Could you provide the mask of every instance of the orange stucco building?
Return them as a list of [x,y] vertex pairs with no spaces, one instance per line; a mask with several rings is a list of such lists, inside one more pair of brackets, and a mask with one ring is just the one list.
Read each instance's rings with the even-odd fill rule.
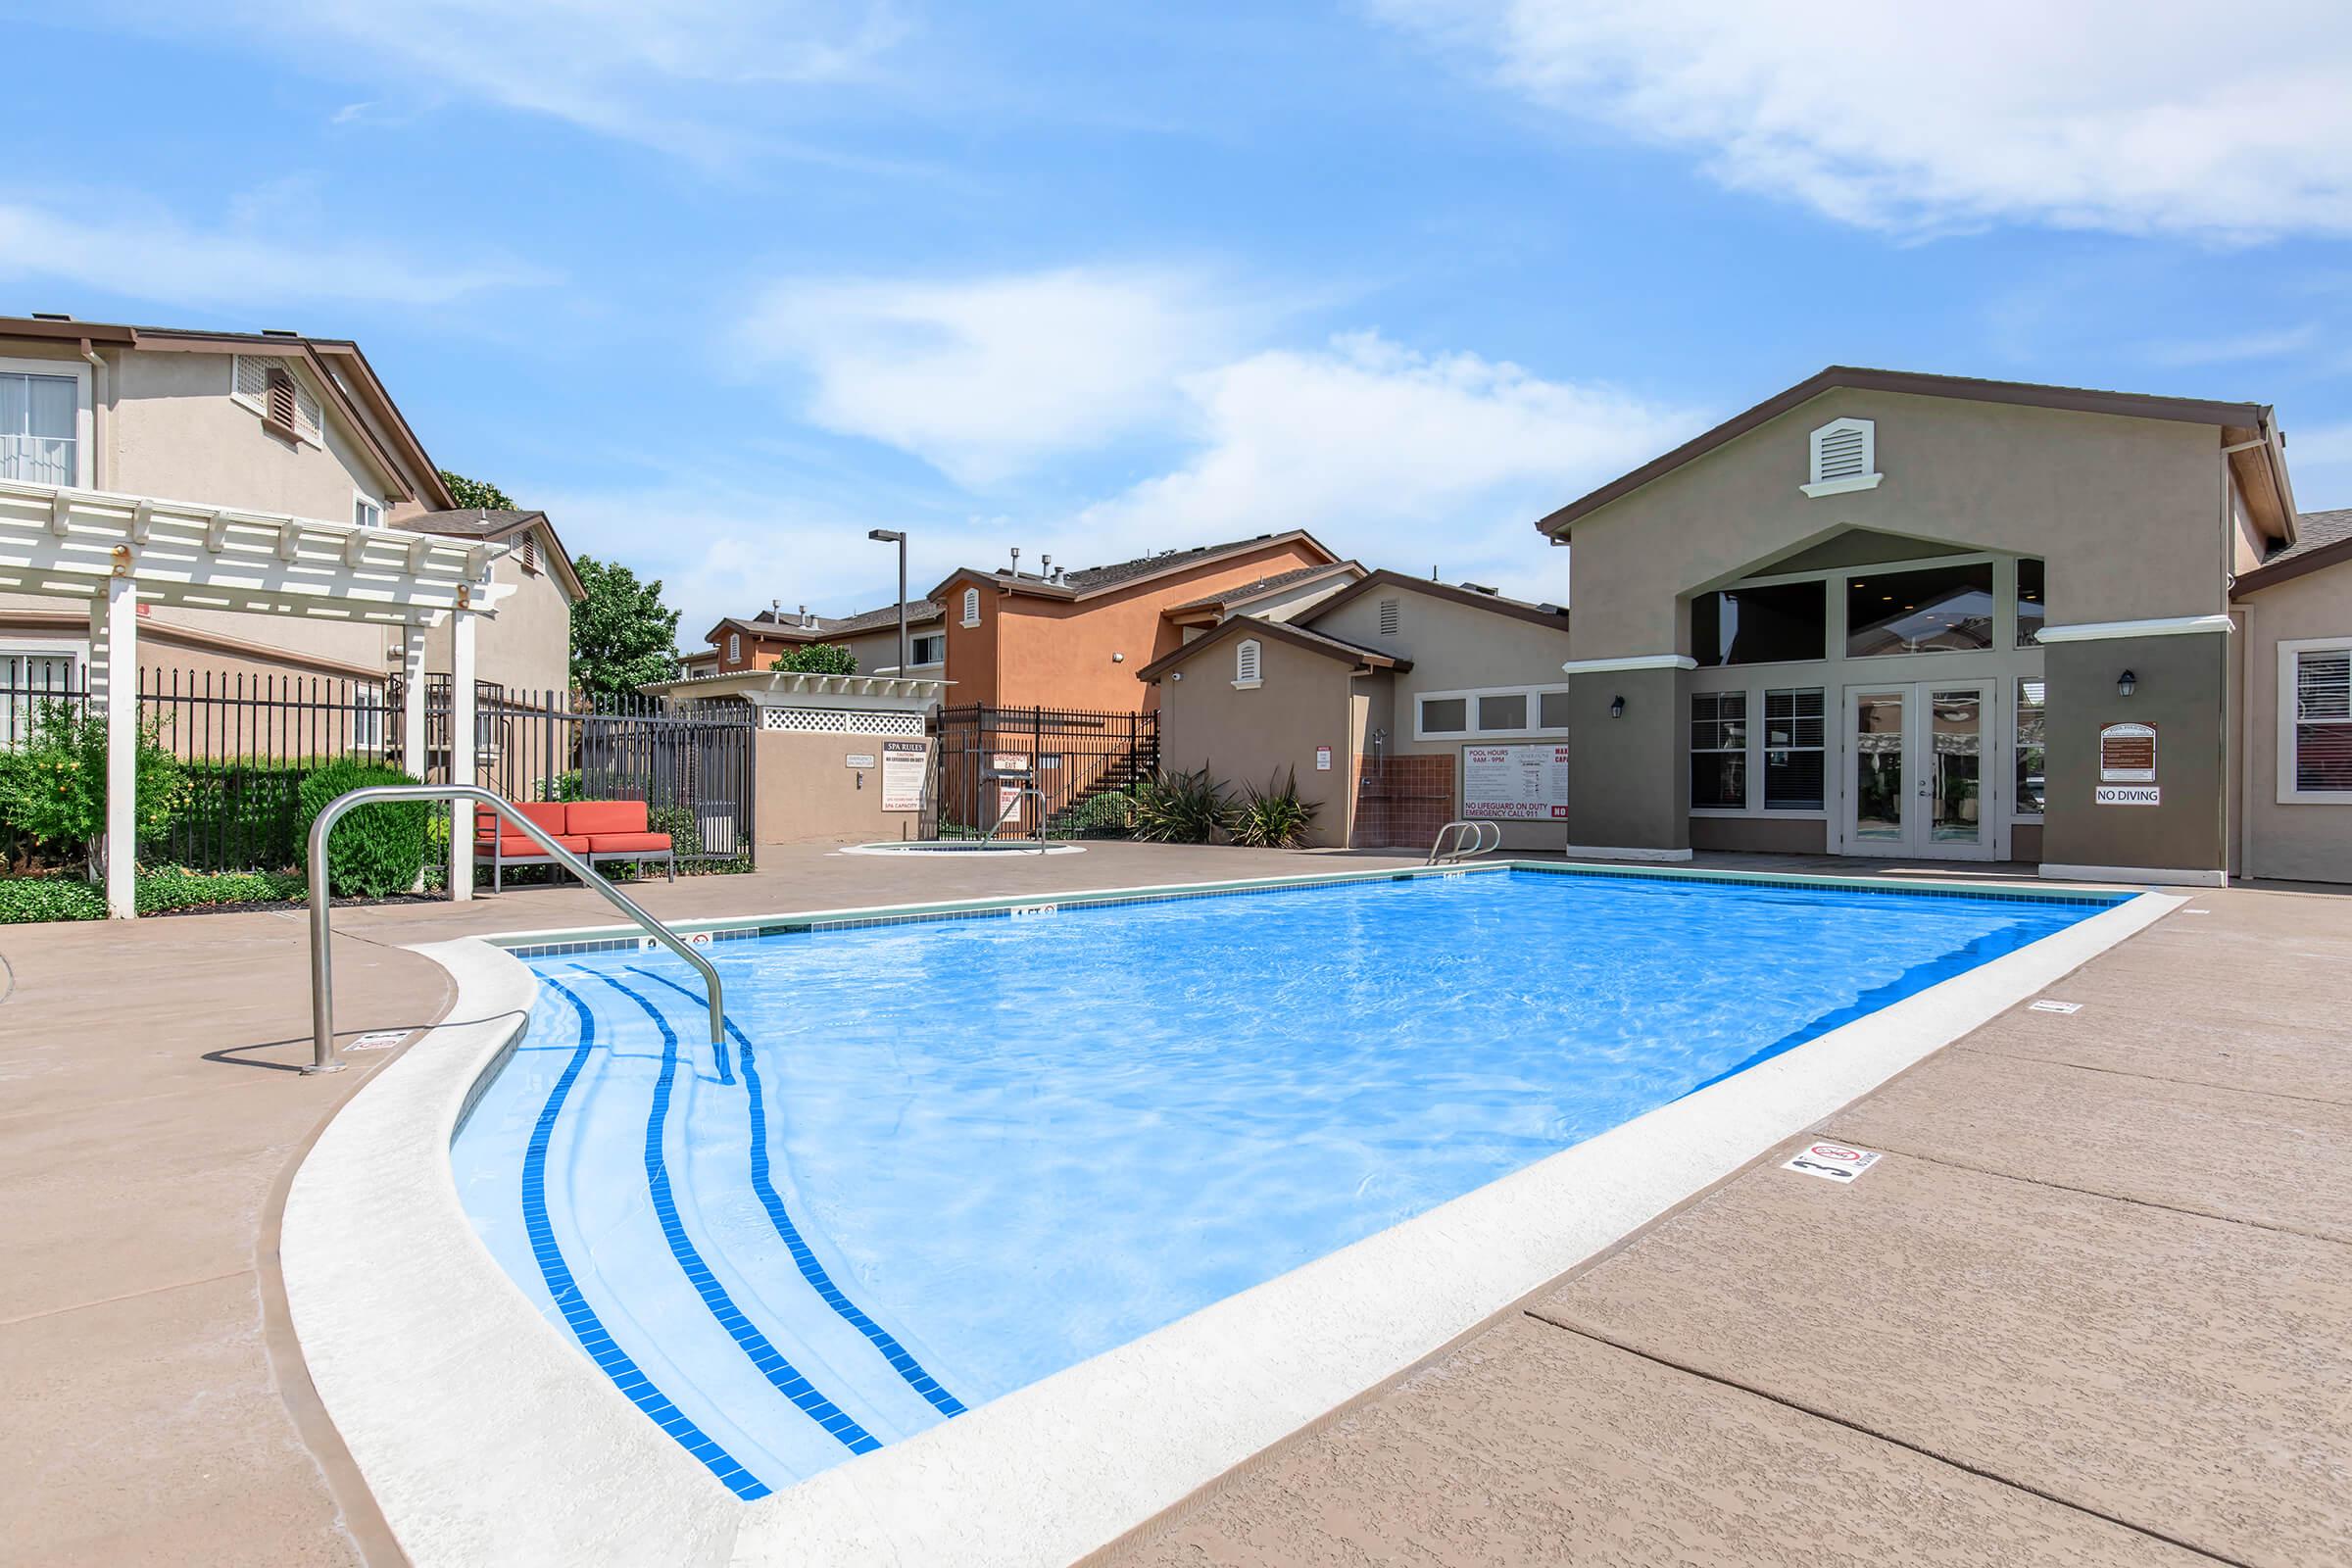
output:
[[959,567],[928,596],[943,607],[953,703],[1133,712],[1157,707],[1157,688],[1135,680],[1135,671],[1178,647],[1204,622],[1203,610],[1227,600],[1278,601],[1335,591],[1362,572],[1301,530],[1188,550],[1172,551],[1098,567],[1046,574]]

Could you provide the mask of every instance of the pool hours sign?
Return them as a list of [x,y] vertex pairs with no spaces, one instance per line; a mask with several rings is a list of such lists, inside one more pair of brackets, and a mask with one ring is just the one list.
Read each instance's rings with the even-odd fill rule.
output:
[[1569,749],[1566,744],[1469,746],[1463,748],[1462,814],[1465,818],[1498,820],[1566,820]]

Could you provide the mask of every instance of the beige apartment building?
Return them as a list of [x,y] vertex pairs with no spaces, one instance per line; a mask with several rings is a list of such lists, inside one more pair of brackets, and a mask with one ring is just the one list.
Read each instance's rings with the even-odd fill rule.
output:
[[[568,688],[568,612],[582,590],[562,542],[542,512],[483,513],[457,507],[437,468],[356,343],[282,332],[214,332],[79,321],[57,316],[0,318],[0,482],[22,498],[57,488],[482,541],[512,547],[491,565],[495,581],[513,586],[478,631],[478,680],[531,693]],[[176,605],[140,605],[139,663],[149,683],[226,686],[317,677],[379,710],[399,661],[398,628]],[[0,593],[0,686],[14,691],[78,684],[89,659],[89,615],[78,604],[23,593]],[[450,669],[448,624],[429,638],[428,668]]]

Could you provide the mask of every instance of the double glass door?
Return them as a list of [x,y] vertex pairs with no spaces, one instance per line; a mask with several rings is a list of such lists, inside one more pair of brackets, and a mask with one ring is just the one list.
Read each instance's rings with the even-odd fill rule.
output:
[[2003,848],[1995,842],[1990,747],[1994,686],[1986,682],[1918,682],[1847,687],[1844,702],[1843,834],[1845,854],[1990,859]]

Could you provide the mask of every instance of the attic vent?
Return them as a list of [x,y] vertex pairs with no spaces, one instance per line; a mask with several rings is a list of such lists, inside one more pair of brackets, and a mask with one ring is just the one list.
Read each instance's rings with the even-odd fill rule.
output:
[[1254,639],[1244,639],[1238,644],[1235,681],[1237,686],[1250,686],[1258,684],[1260,680],[1260,643]]
[[962,600],[961,624],[966,627],[978,626],[980,619],[980,596],[977,588],[967,587],[964,592]]
[[535,573],[540,569],[540,562],[537,538],[535,532],[525,531],[520,543],[520,564],[523,571]]
[[297,438],[318,444],[321,438],[321,406],[318,398],[299,380],[286,361],[269,357],[238,355],[233,358],[232,398]]
[[1810,479],[1802,490],[1809,498],[1877,487],[1883,477],[1875,468],[1875,421],[1842,417],[1812,431],[1810,438]]
[[1381,600],[1379,604],[1378,618],[1379,633],[1384,636],[1393,636],[1398,634],[1400,627],[1400,602],[1394,598]]

